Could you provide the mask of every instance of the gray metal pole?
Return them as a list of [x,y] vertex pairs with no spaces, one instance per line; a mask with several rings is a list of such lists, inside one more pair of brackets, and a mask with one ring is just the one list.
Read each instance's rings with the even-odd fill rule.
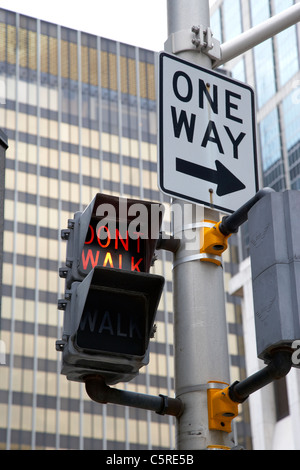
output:
[[[176,396],[181,399],[184,404],[184,411],[181,417],[177,420],[176,427],[177,449],[182,450],[196,450],[216,446],[233,447],[232,435],[222,431],[210,431],[208,427],[207,392],[208,387],[217,387],[216,382],[224,382],[229,384],[229,358],[227,340],[227,330],[225,310],[225,298],[222,268],[213,264],[190,259],[199,255],[200,238],[199,219],[195,217],[196,211],[194,206],[177,200],[173,203],[179,204],[184,207],[185,219],[191,222],[188,226],[181,226],[181,233],[182,237],[179,248],[174,256],[173,276],[175,355],[175,380]],[[202,25],[206,27],[210,25],[209,0],[168,0],[168,36],[185,31],[188,36],[193,26]],[[183,58],[207,68],[212,68],[211,60],[207,56],[193,48],[191,43],[191,50],[187,50],[178,54]],[[204,219],[219,220],[219,213],[208,209],[203,210]],[[197,226],[196,230],[198,239],[197,248],[191,249],[189,240],[193,233],[193,226]]]
[[297,3],[280,13],[260,24],[243,33],[237,37],[221,45],[221,59],[216,61],[212,66],[215,68],[244,53],[248,50],[268,39],[300,21],[300,3]]

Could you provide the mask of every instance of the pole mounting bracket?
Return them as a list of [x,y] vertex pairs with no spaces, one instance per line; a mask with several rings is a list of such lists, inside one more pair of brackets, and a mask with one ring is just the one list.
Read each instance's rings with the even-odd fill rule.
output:
[[221,255],[228,247],[228,239],[230,235],[224,235],[219,229],[221,222],[215,222],[207,220],[205,221],[206,225],[203,229],[203,237],[201,237],[202,247],[201,245],[200,253],[207,255],[201,259],[201,261],[210,262],[220,266],[222,265]]
[[[229,395],[229,385],[227,388],[211,389],[207,389],[208,412],[208,416],[209,428],[212,430],[220,430],[229,433],[231,432],[231,422],[238,414],[238,404],[231,399]],[[224,382],[220,382],[220,385],[224,386]]]
[[193,25],[190,30],[182,30],[171,34],[165,43],[165,51],[173,54],[177,54],[182,52],[191,51],[202,53],[208,56],[214,61],[221,60],[221,47],[220,42],[214,38],[211,29],[202,25]]

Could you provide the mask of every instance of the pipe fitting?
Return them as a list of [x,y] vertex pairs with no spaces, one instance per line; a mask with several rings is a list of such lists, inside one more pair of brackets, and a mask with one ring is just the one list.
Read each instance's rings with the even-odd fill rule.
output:
[[264,368],[244,380],[240,382],[234,382],[229,388],[229,396],[234,402],[243,403],[247,399],[249,395],[262,388],[270,383],[287,375],[292,367],[291,352],[288,350],[279,350],[274,351],[273,356],[269,364]]
[[238,414],[238,404],[231,399],[229,395],[229,387],[223,389],[207,389],[208,409],[208,415],[209,429],[214,430],[220,430],[229,433],[231,432],[231,422]]
[[206,220],[204,221],[207,225],[211,224],[211,227],[203,227],[203,244],[200,250],[200,254],[201,253],[207,254],[207,257],[201,259],[201,261],[210,262],[215,264],[219,266],[222,264],[220,256],[228,247],[228,239],[232,234],[224,235],[220,230],[220,226],[221,222],[215,223],[217,222]]
[[248,213],[253,206],[263,197],[272,192],[276,192],[272,188],[266,187],[257,192],[253,198],[248,201],[242,206],[229,216],[224,216],[219,226],[219,230],[223,235],[228,236],[232,234],[237,233],[238,229],[248,218]]
[[88,396],[94,401],[98,403],[105,404],[110,403],[144,409],[154,411],[158,414],[165,415],[165,414],[177,417],[177,418],[181,416],[183,412],[184,406],[181,400],[177,398],[170,398],[164,395],[154,396],[121,390],[112,388],[106,384],[104,378],[98,374],[94,376],[87,376],[85,380],[85,386]]

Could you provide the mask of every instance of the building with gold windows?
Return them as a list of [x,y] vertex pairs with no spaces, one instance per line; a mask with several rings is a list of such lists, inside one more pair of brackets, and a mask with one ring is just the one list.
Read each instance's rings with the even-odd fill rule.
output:
[[[0,449],[171,449],[175,446],[173,418],[141,410],[94,403],[88,397],[82,384],[67,381],[60,373],[62,355],[55,350],[56,339],[61,338],[62,314],[57,308],[57,299],[63,295],[64,284],[58,275],[58,269],[65,264],[65,244],[60,237],[60,232],[76,211],[82,211],[98,192],[163,202],[168,207],[168,199],[159,192],[157,185],[156,163],[157,159],[156,74],[156,53],[0,9],[0,127],[7,137],[8,147],[6,154],[2,294],[0,339],[6,350],[5,363],[0,365]],[[156,318],[157,332],[151,342],[150,361],[137,378],[125,385],[126,389],[154,395],[174,393],[173,362],[172,259],[169,253],[160,250],[152,272],[165,275],[166,283]],[[227,296],[227,309],[232,381],[245,377],[240,301],[235,297]],[[251,444],[247,403],[234,426],[236,440],[249,448]],[[232,248],[225,256],[225,277],[230,277],[238,251],[235,237],[231,237]]]

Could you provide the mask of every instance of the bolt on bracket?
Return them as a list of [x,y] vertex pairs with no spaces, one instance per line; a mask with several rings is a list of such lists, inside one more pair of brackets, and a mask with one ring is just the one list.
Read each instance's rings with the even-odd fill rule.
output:
[[165,43],[165,51],[174,54],[186,51],[197,51],[209,56],[214,61],[221,60],[221,47],[220,42],[214,38],[211,29],[202,25],[197,26],[193,25],[190,30],[182,30],[171,34]]

